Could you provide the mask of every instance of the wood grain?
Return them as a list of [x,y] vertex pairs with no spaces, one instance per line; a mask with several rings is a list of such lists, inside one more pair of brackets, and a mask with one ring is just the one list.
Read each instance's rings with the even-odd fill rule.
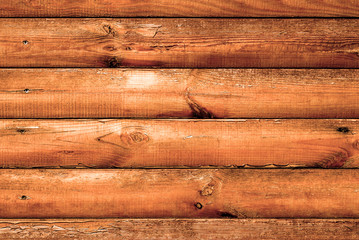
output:
[[354,0],[313,0],[309,1],[303,0],[242,0],[198,0],[194,1],[186,0],[149,0],[143,1],[121,0],[79,0],[75,1],[65,0],[54,1],[48,0],[10,0],[12,1],[0,0],[0,17],[140,17],[144,16],[151,17],[155,16],[172,17],[359,17],[359,3]]
[[323,70],[301,69],[170,69],[25,69],[0,69],[0,117],[5,118],[359,118],[359,70],[353,69],[329,69]]
[[7,170],[0,170],[0,204],[2,218],[105,218],[109,217],[128,218],[164,218],[168,217],[179,218],[333,218],[359,218],[359,172],[355,170],[337,170],[269,169],[265,170],[247,169],[216,169],[196,170],[192,169],[102,170],[70,170]]
[[2,18],[0,22],[0,55],[0,67],[185,67],[192,68],[221,67],[302,68],[359,68],[359,19],[216,19],[187,18],[118,19],[86,19],[76,18],[64,19]]
[[81,240],[102,239],[106,240],[115,239],[132,239],[136,240],[151,239],[192,239],[196,240],[203,239],[253,240],[262,239],[289,239],[300,240],[304,239],[319,240],[348,239],[358,240],[358,232],[359,220],[355,219],[59,219],[43,220],[19,219],[9,220],[4,219],[0,221],[0,235],[1,239],[74,239]]
[[359,131],[359,120],[353,120],[0,120],[0,167],[91,167],[98,168],[121,167],[162,167],[235,166],[300,167],[351,168],[359,166],[359,140],[357,135]]

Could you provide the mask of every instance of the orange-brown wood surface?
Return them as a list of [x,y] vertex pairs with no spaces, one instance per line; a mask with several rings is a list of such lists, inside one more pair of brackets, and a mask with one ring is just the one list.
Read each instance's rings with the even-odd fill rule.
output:
[[359,19],[351,19],[231,19],[191,18],[109,19],[54,18],[50,19],[16,18],[2,18],[0,22],[0,67],[141,67],[187,67],[191,68],[212,67],[243,67],[286,68],[359,68]]
[[359,171],[349,169],[332,170],[276,169],[188,169],[104,170],[89,170],[85,169],[75,170],[11,170],[0,170],[0,202],[2,218],[101,218],[105,217],[160,218],[172,217],[179,218],[290,218],[359,218]]
[[0,239],[67,239],[88,240],[103,239],[107,240],[114,239],[181,239],[185,240],[192,239],[198,240],[207,239],[251,240],[264,239],[289,239],[300,240],[304,239],[319,240],[348,239],[357,240],[359,237],[358,232],[359,220],[355,219],[61,219],[41,220],[19,219],[11,220],[7,219],[0,220]]
[[285,167],[298,167],[350,168],[359,166],[359,120],[239,120],[0,120],[0,167],[93,167],[98,168],[121,167],[186,167],[209,166],[261,166],[274,167],[278,165]]
[[235,69],[56,69],[0,69],[0,117],[9,118],[136,118],[355,118],[359,117],[359,71],[351,69]]
[[74,1],[66,0],[60,0],[56,1],[50,0],[0,0],[0,16],[3,17],[136,17],[140,16],[193,17],[294,17],[359,17],[359,3],[355,0],[268,0],[198,0],[194,1],[186,0],[147,0],[143,1],[123,0],[78,0]]
[[264,239],[359,239],[359,19],[359,1],[347,0],[121,0],[14,0],[0,1],[0,239]]

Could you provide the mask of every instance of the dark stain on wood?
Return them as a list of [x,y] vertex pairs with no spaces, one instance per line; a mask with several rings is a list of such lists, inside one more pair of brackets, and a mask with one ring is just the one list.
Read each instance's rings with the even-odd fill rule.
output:
[[16,129],[17,132],[21,134],[23,134],[28,131],[25,129]]
[[324,160],[317,164],[317,167],[324,168],[339,168],[343,167],[346,162],[348,161],[349,157],[348,153],[346,152],[337,152],[335,153],[324,159]]
[[192,116],[195,118],[202,119],[212,119],[216,118],[215,115],[205,108],[198,103],[188,94],[186,94],[186,101],[192,112]]
[[237,218],[239,217],[229,212],[223,212],[219,211],[218,214],[221,218]]
[[109,59],[105,61],[106,66],[110,68],[117,68],[121,66],[121,60],[119,58],[115,57],[113,57],[109,58]]
[[337,130],[339,132],[346,134],[350,132],[349,128],[347,127],[338,127]]

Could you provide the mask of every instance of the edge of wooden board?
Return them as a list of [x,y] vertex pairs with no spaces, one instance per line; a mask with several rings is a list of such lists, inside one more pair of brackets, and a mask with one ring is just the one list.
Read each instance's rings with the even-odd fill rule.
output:
[[323,240],[342,239],[358,239],[359,235],[358,231],[359,225],[359,219],[55,219],[42,220],[28,219],[0,219],[0,238],[5,239],[60,239],[75,238],[79,240],[104,239],[176,239],[227,239],[231,240],[264,239],[301,239],[319,239]]
[[0,69],[0,118],[212,118],[217,119],[232,118],[359,118],[359,69],[337,69]]
[[359,119],[222,119],[218,120],[182,119],[133,120],[99,119],[48,120],[28,119],[8,119],[0,121],[0,165],[4,168],[60,167],[67,168],[137,168],[150,167],[154,168],[215,166],[226,167],[249,166],[256,167],[307,167],[330,168],[359,168]]
[[269,19],[242,18],[238,19],[204,18],[80,18],[0,18],[0,41],[0,67],[141,67],[174,68],[208,68],[212,67],[237,68],[359,68],[359,55],[357,46],[359,30],[358,26],[359,20],[346,18],[332,19],[311,18]]
[[185,0],[147,0],[146,3],[142,2],[123,0],[107,0],[97,1],[93,0],[81,1],[40,1],[12,0],[13,1],[0,0],[0,17],[359,17],[359,4],[355,1],[344,0],[340,1],[327,0],[317,1],[289,0],[285,1],[267,0],[259,0],[255,1],[249,0],[199,0],[195,1]]
[[110,217],[127,218],[252,218],[359,218],[359,171],[348,169],[295,169],[267,169],[263,170],[243,169],[177,169],[87,170],[83,169],[79,170],[25,170],[21,169],[13,170],[0,170],[0,196],[1,218],[106,218]]

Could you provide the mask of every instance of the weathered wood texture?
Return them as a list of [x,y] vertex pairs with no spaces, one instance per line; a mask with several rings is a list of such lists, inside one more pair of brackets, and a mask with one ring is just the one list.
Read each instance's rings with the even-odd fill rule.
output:
[[109,170],[71,170],[16,170],[2,169],[0,173],[0,205],[2,218],[99,218],[110,217],[129,218],[163,218],[167,217],[182,218],[301,218],[359,218],[359,172],[353,169],[339,170],[268,169],[264,170],[248,169],[183,169]]
[[73,239],[82,240],[103,239],[107,240],[114,239],[136,239],[140,240],[147,239],[193,239],[197,240],[202,239],[254,240],[261,239],[287,239],[300,240],[304,239],[317,240],[350,239],[357,240],[359,236],[358,232],[359,220],[353,219],[109,219],[105,220],[99,219],[70,219],[32,220],[20,219],[8,220],[4,219],[0,221],[0,239]]
[[0,67],[124,67],[128,66],[157,67],[217,67],[223,67],[306,68],[359,68],[359,19],[202,19],[198,18],[192,19],[179,18],[175,19],[162,19],[158,18],[148,19],[56,19],[6,18],[0,20]]
[[215,120],[94,120],[0,120],[0,167],[93,167],[97,168],[120,167],[153,167],[210,166],[241,166],[245,165],[258,166],[268,165],[274,168],[272,164],[290,167],[298,166],[303,167],[350,168],[359,166],[359,141],[358,137],[359,127],[359,120]]
[[50,0],[10,0],[12,1],[0,0],[0,17],[137,17],[141,16],[189,17],[359,17],[359,3],[354,0],[287,0],[283,1],[273,0],[198,0],[194,1],[186,0],[148,0],[144,1],[122,0],[79,0],[75,1],[65,0],[54,1]]
[[359,118],[359,70],[331,69],[321,70],[299,69],[166,69],[159,70],[119,69],[0,69],[0,117],[5,118],[115,118],[119,117],[134,118],[243,118]]

